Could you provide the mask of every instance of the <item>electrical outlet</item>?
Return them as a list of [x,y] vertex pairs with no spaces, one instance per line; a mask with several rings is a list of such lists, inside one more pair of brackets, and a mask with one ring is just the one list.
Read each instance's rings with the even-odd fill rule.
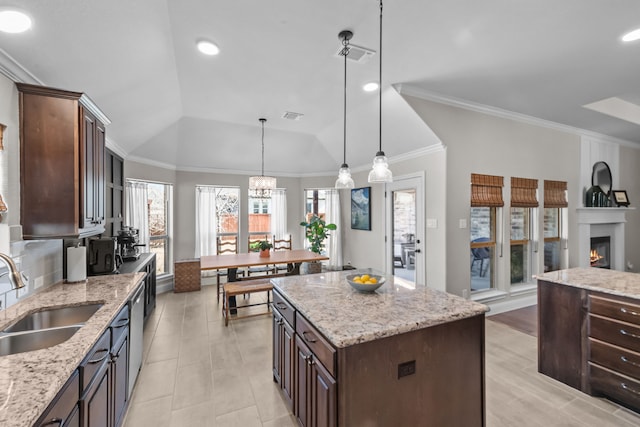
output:
[[434,229],[438,227],[437,223],[437,219],[432,218],[428,218],[426,222],[427,229],[428,228]]
[[416,370],[416,362],[417,361],[413,360],[411,361],[402,363],[398,365],[398,379],[399,379],[406,376],[415,374]]
[[35,278],[34,283],[34,289],[37,289],[43,286],[44,282],[43,276],[38,276],[40,277]]

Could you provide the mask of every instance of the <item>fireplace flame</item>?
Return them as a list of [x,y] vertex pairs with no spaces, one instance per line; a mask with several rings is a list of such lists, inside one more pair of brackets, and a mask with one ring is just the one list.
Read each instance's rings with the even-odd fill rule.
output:
[[603,259],[605,257],[601,255],[595,249],[591,249],[590,254],[590,262],[591,266],[597,265],[599,261]]

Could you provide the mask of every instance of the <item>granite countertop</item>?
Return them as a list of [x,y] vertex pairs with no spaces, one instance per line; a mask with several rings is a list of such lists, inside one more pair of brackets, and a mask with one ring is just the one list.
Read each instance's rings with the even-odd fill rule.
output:
[[371,271],[362,269],[348,272],[332,272],[272,279],[275,288],[338,349],[361,343],[416,330],[482,314],[489,310],[486,306],[451,294],[423,287],[414,288],[412,283],[393,276],[386,276],[387,282],[373,293],[361,293],[352,288],[345,279],[347,275]]
[[640,298],[640,274],[599,268],[574,268],[546,273],[536,276],[536,279],[604,293],[626,297],[635,298]]
[[123,274],[91,277],[87,281],[74,284],[58,283],[28,297],[5,310],[0,310],[0,330],[24,315],[48,307],[82,305],[90,303],[105,303],[69,340],[50,348],[0,357],[0,425],[4,427],[21,427],[32,426],[107,328],[111,321],[139,286],[146,273]]

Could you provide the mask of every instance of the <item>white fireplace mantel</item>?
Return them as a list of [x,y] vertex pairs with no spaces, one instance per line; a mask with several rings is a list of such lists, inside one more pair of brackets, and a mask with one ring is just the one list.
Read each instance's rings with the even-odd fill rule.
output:
[[625,254],[624,225],[626,222],[626,213],[636,209],[623,207],[587,208],[577,208],[578,236],[578,245],[579,267],[590,267],[590,259],[591,237],[596,237],[611,236],[611,268],[620,271],[625,271]]

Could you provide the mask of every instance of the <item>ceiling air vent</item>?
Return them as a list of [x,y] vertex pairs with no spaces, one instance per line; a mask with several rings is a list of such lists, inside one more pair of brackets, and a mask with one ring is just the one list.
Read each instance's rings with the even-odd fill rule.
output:
[[305,114],[293,112],[288,112],[288,111],[283,113],[282,118],[292,120],[298,120]]
[[[360,63],[366,63],[369,59],[375,55],[376,51],[362,47],[350,43],[349,47],[350,49],[347,58],[349,60]],[[341,44],[335,56],[338,57],[342,57],[343,46]]]

